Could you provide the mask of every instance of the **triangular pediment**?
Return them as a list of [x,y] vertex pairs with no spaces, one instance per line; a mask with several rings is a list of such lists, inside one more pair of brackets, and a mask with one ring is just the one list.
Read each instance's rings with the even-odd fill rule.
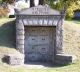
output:
[[20,13],[17,14],[22,15],[60,15],[60,12],[56,10],[52,9],[48,6],[44,6],[40,5],[39,6],[28,8],[24,9],[18,12]]

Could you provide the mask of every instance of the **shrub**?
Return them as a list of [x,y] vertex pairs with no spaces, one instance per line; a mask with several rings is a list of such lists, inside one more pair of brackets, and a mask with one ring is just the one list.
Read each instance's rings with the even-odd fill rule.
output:
[[72,19],[74,14],[74,11],[78,9],[80,9],[80,4],[76,3],[72,3],[74,4],[71,4],[68,8],[66,12],[66,19]]
[[3,17],[7,16],[8,12],[9,12],[7,8],[0,7],[0,17]]
[[[76,1],[78,2],[73,2],[68,5],[68,3],[67,6],[68,6],[66,12],[66,19],[70,19],[73,18],[74,10],[80,9],[80,1]],[[64,5],[63,2],[60,2],[56,3],[56,6],[52,1],[49,5],[52,7],[50,8],[56,9],[61,11],[62,10]]]

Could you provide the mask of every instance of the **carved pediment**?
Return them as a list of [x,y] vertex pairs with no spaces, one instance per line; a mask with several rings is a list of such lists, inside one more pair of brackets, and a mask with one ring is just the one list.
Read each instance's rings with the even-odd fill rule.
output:
[[24,9],[18,12],[20,13],[17,14],[22,15],[60,15],[60,12],[56,10],[49,8],[51,7],[45,6],[39,5],[39,6],[28,8]]

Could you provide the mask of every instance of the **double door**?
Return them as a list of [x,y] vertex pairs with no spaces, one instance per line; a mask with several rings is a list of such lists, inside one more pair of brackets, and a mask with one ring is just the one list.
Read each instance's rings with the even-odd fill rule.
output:
[[53,42],[52,37],[52,28],[48,27],[25,27],[25,61],[34,62],[46,61],[50,61],[52,58],[53,50],[52,52],[53,49],[53,45],[52,47]]

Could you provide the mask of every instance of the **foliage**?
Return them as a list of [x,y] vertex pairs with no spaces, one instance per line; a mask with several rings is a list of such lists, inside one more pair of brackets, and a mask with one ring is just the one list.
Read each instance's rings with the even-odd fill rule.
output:
[[[62,11],[60,10],[64,10],[66,14],[66,18],[72,18],[73,16],[74,10],[79,9],[80,9],[80,1],[78,0],[45,0],[46,3],[52,7],[50,8],[52,8]],[[57,2],[56,3],[56,1],[57,1]]]
[[0,7],[0,17],[4,17],[7,16],[8,11],[9,12],[7,8]]
[[0,0],[1,3],[2,0]]
[[66,13],[66,19],[71,19],[73,17],[74,11],[74,10],[79,9],[80,9],[79,7],[80,5],[80,1],[78,0],[61,0],[63,6]]
[[[39,4],[43,4],[41,3],[45,4],[43,2],[47,3],[47,4],[51,6],[49,7],[62,11],[64,8],[64,10],[66,14],[66,18],[69,19],[73,17],[74,11],[74,10],[79,9],[80,9],[80,0],[39,0]],[[0,0],[0,4],[1,2],[5,4],[6,3],[5,7],[6,7],[8,2],[10,4],[14,3],[14,0]],[[33,0],[30,0],[30,5],[31,7],[34,6]],[[21,5],[23,7],[26,5]]]
[[44,0],[39,0],[39,5],[43,5],[44,4]]
[[67,7],[66,14],[66,18],[68,19],[73,17],[74,13],[75,10],[80,9],[80,5],[77,1],[77,3],[72,3],[69,7],[68,9]]
[[0,0],[0,4],[1,2],[1,0]]
[[0,5],[1,3],[0,10],[0,17],[4,17],[7,16],[7,15],[9,11],[8,6],[6,5],[14,3],[14,0],[0,0]]
[[14,3],[14,0],[2,0],[2,2],[5,2],[10,4]]

